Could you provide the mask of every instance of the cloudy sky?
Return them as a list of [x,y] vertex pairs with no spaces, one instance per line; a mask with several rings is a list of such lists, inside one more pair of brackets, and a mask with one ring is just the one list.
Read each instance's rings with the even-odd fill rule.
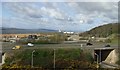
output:
[[118,12],[118,3],[116,2],[2,2],[1,4],[0,2],[0,6],[2,6],[2,14],[0,14],[0,16],[2,15],[1,19],[2,17],[2,26],[5,27],[19,28],[32,29],[42,29],[40,28],[49,29],[53,29],[57,30],[62,29],[60,30],[81,31],[85,31],[100,25],[117,22],[118,20],[118,16],[117,18]]

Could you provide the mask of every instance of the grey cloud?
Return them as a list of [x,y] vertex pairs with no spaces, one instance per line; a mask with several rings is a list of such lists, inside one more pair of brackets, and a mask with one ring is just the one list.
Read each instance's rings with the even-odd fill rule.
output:
[[[108,12],[112,11],[116,9],[114,6],[117,6],[117,2],[77,2],[72,5],[72,6],[79,11],[82,10],[83,10],[88,13],[91,13],[95,11],[102,12]],[[69,4],[69,3],[68,2],[68,4]],[[74,5],[76,6],[73,6]]]
[[[50,7],[45,7],[47,6],[40,7],[37,9],[31,6],[30,7],[28,2],[27,4],[25,3],[24,3],[20,4],[22,3],[17,3],[16,5],[16,3],[12,5],[14,11],[17,12],[19,13],[17,14],[21,13],[19,14],[23,14],[32,18],[35,18],[33,17],[37,18],[41,18],[41,16],[48,16],[53,18],[54,19],[64,19],[64,13],[60,12],[60,11],[55,9],[55,8],[52,7],[54,6]],[[24,7],[21,5],[26,5]],[[33,2],[32,4],[34,4]]]
[[[117,8],[117,2],[82,2],[84,3],[80,2],[77,2],[73,3],[68,3],[68,5],[72,8],[73,8],[77,11],[78,15],[80,12],[80,14],[84,14],[86,16],[90,18],[94,18],[102,15],[104,17],[111,18],[111,20],[116,19],[117,19],[117,14],[118,16],[117,11],[118,13]],[[95,14],[96,11],[97,14]],[[104,14],[106,15],[103,15]],[[88,20],[89,22],[89,19]]]

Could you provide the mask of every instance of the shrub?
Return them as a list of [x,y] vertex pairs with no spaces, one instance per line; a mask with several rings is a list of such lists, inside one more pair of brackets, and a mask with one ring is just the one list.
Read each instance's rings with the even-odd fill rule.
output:
[[[70,67],[74,68],[85,67],[83,68],[91,67],[92,65],[92,61],[93,59],[91,54],[83,51],[80,49],[70,49],[66,48],[68,49],[57,49],[55,50],[56,58],[55,56],[56,60],[55,58],[56,62],[56,67],[59,68],[72,68]],[[35,67],[38,67],[49,68],[53,67],[54,57],[54,53],[53,49],[36,49],[33,55],[34,63],[33,63]],[[17,66],[15,65],[24,66],[31,66],[32,52],[34,50],[29,49],[29,50],[16,51],[14,52],[14,56],[11,58],[8,57],[6,60],[5,66],[4,67],[8,66],[15,67]]]

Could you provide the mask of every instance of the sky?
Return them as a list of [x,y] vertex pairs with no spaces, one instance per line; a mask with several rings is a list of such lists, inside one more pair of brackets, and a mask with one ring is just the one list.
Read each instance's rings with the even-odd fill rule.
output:
[[72,2],[66,1],[68,2],[4,2],[0,3],[0,7],[2,7],[2,11],[0,11],[0,19],[2,19],[2,25],[0,25],[2,27],[20,28],[25,29],[50,29],[68,31],[86,31],[98,26],[111,23],[115,23],[118,22],[118,2]]

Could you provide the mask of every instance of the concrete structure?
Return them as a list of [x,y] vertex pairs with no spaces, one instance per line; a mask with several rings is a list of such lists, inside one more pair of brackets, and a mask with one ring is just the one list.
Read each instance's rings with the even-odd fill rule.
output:
[[117,50],[115,49],[111,51],[105,61],[105,62],[113,64],[116,64],[116,61],[118,61],[118,57]]
[[[95,48],[94,50],[94,54],[95,53],[97,54],[99,58],[99,62],[105,61],[105,60],[112,50],[115,50],[112,48]],[[97,56],[95,55],[94,56],[96,62],[96,60]]]
[[[118,56],[117,49],[116,48],[107,47],[103,48],[95,48],[94,50],[94,58],[96,62],[98,57],[98,63],[100,63],[101,65],[102,62],[112,65],[110,64],[115,65],[116,65],[116,63],[118,60]],[[98,56],[95,55],[96,53]]]
[[5,58],[6,54],[4,53],[3,52],[2,59],[2,64],[6,63],[5,62]]
[[1,66],[1,65],[5,63],[5,58],[6,54],[1,52],[0,55],[0,68]]

